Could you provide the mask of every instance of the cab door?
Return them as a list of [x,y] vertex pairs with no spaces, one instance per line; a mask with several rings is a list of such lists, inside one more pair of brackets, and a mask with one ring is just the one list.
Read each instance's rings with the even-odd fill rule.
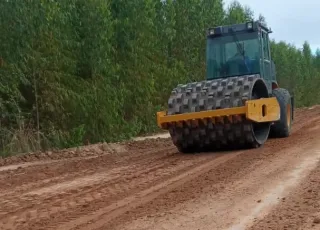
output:
[[272,86],[271,88],[273,78],[272,73],[272,65],[271,60],[270,47],[268,33],[264,31],[262,31],[261,34],[262,55],[261,56],[262,58],[261,63],[262,71],[262,75],[267,84],[269,92],[272,90]]

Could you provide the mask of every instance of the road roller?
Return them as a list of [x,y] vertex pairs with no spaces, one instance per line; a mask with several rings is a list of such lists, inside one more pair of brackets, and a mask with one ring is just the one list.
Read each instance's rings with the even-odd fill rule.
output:
[[191,152],[212,151],[218,149],[256,148],[262,146],[270,137],[282,138],[289,137],[293,120],[294,110],[294,98],[292,93],[287,89],[280,87],[276,79],[276,72],[275,65],[271,57],[269,34],[273,32],[259,21],[249,21],[244,23],[207,28],[206,37],[206,76],[204,80],[177,85],[172,91],[169,97],[166,110],[157,112],[157,125],[161,128],[169,131],[172,141],[179,151],[184,153]]

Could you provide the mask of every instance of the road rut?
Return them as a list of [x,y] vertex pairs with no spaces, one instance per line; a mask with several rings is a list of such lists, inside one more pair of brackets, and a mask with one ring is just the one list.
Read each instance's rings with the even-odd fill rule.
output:
[[189,154],[180,154],[168,138],[150,139],[113,144],[99,144],[53,152],[27,154],[0,160],[0,229],[122,229],[246,229],[320,229],[320,193],[319,189],[320,167],[320,107],[297,109],[292,135],[288,138],[280,139],[269,139],[263,147],[256,149],[224,152]]

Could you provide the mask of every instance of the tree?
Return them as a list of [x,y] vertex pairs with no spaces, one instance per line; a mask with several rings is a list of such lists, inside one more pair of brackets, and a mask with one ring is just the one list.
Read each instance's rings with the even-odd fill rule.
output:
[[265,17],[261,14],[259,14],[258,19],[259,22],[266,27],[267,27],[267,25]]
[[[173,88],[178,84],[205,79],[206,63],[205,55],[206,43],[206,29],[214,26],[244,22],[254,19],[254,13],[251,8],[234,1],[224,10],[223,0],[145,0],[100,0],[65,0],[52,1],[0,1],[0,88],[1,128],[0,151],[5,152],[18,152],[55,147],[70,147],[90,142],[109,141],[117,141],[139,134],[156,130],[155,113],[167,107],[167,100]],[[307,106],[320,101],[320,49],[313,56],[309,43],[305,42],[301,50],[283,41],[271,41],[271,50],[277,71],[277,78],[281,86],[294,91],[296,106]],[[257,19],[267,25],[265,17],[261,13]],[[14,137],[20,137],[25,142],[13,141]]]

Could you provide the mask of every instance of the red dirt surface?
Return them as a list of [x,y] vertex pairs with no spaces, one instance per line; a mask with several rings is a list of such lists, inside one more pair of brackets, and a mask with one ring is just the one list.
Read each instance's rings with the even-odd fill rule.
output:
[[320,142],[320,107],[297,109],[292,134],[289,138],[279,139],[269,139],[263,147],[256,149],[227,152],[188,154],[179,153],[169,139],[153,139],[143,141],[112,144],[105,143],[60,151],[27,154],[0,160],[0,229],[120,229],[211,229],[320,229]]

